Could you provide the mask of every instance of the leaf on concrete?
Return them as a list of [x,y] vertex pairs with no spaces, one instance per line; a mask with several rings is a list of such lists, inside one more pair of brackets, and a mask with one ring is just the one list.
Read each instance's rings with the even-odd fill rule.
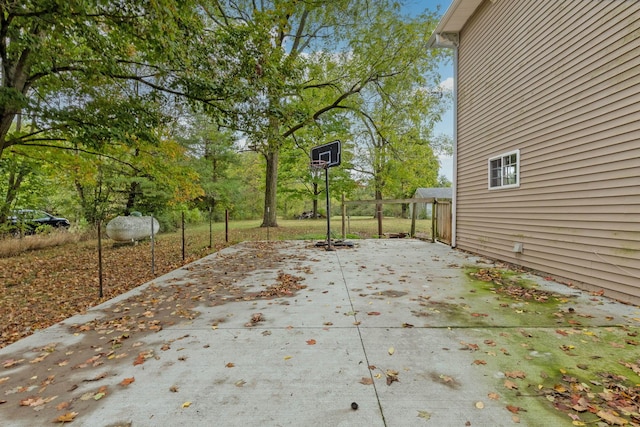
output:
[[310,339],[306,341],[307,345],[314,345],[316,344],[316,340],[314,339]]
[[607,422],[608,424],[613,425],[625,425],[629,423],[626,419],[620,417],[609,411],[600,410],[595,414],[599,417]]
[[63,423],[72,422],[78,414],[77,412],[68,412],[56,418],[53,422],[58,423]]
[[392,370],[388,370],[385,372],[386,376],[386,381],[387,385],[391,385],[394,382],[399,382],[398,375],[399,374],[398,371]]
[[364,385],[372,385],[373,383],[373,379],[369,377],[362,377],[360,381],[358,382]]
[[390,347],[388,350],[388,354],[391,355],[392,355],[396,352],[395,351],[394,347]]
[[510,380],[505,380],[504,385],[507,388],[511,390],[516,389],[518,389],[518,385],[512,381]]
[[187,408],[191,406],[192,402],[188,401],[184,402],[181,406],[183,408]]
[[507,404],[506,409],[515,414],[516,414],[520,413],[518,412],[524,409],[523,408],[516,406],[512,405],[508,405]]
[[135,382],[135,377],[129,377],[131,378],[126,378],[122,380],[119,384],[126,387],[127,386],[134,382]]
[[477,359],[473,361],[473,364],[478,365],[486,365],[487,362],[485,360]]
[[430,413],[426,411],[418,411],[418,413],[417,417],[422,418],[426,420],[429,420],[431,417],[431,413]]

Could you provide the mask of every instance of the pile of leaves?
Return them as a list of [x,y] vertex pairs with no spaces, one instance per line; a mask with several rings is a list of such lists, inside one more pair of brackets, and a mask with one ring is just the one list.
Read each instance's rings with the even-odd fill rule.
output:
[[258,293],[258,298],[268,298],[288,296],[292,295],[297,291],[306,288],[306,285],[299,284],[304,278],[285,273],[280,271],[276,280],[277,284],[268,286],[265,290]]
[[534,300],[538,302],[546,302],[555,297],[560,297],[552,292],[551,292],[524,286],[523,281],[516,276],[507,275],[505,271],[495,268],[482,268],[468,273],[473,277],[481,281],[490,283],[494,285],[490,289],[496,293],[505,295],[516,300]]
[[[552,402],[555,408],[568,414],[570,418],[574,421],[574,425],[585,425],[586,419],[580,414],[593,414],[610,425],[625,425],[640,426],[640,385],[630,385],[626,377],[610,373],[601,372],[596,374],[599,380],[591,380],[589,385],[570,375],[563,375],[560,383],[551,388],[542,389],[541,393]],[[621,364],[631,369],[636,373],[640,373],[640,359],[634,363],[620,361]],[[596,386],[600,391],[592,390]]]

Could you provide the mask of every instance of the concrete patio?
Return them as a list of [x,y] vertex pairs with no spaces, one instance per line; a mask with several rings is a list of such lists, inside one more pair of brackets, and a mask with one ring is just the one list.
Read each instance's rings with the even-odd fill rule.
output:
[[[639,384],[638,373],[618,362],[637,363],[638,355],[635,339],[640,323],[640,309],[531,275],[504,276],[507,292],[496,292],[495,285],[472,279],[468,268],[483,268],[476,277],[491,276],[494,263],[436,244],[410,239],[357,240],[355,247],[328,251],[309,242],[246,243],[231,247],[159,278],[128,293],[0,350],[0,423],[4,426],[35,426],[67,421],[76,426],[482,426],[571,426],[594,417],[595,412],[567,409],[563,389],[579,383],[596,391],[595,376],[604,370],[626,371],[630,384]],[[521,276],[533,291],[520,291]]]

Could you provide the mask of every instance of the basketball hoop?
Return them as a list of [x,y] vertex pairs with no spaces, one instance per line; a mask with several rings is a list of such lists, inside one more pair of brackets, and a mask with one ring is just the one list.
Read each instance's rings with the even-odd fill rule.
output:
[[311,160],[309,166],[312,174],[315,178],[319,178],[322,171],[327,169],[328,162],[324,160]]

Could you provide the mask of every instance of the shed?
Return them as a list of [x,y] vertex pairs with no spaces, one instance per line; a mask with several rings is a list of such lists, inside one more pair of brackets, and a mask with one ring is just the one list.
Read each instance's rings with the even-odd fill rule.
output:
[[[450,200],[452,197],[452,187],[432,187],[430,188],[417,188],[414,194],[413,198],[426,198],[445,199]],[[431,203],[418,203],[417,206],[417,214],[419,218],[430,218],[431,214]],[[409,209],[413,209],[412,205]]]
[[452,246],[543,272],[557,279],[628,302],[640,304],[640,119],[640,1],[578,0],[563,2],[552,0],[454,0],[438,25],[429,42],[432,47],[454,49],[454,173]]

